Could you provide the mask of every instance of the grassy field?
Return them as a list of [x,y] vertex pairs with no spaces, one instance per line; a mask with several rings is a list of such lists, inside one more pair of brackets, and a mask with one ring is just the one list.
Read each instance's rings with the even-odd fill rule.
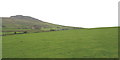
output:
[[4,36],[2,37],[3,39],[3,58],[113,58],[118,57],[118,28],[97,28],[95,29],[85,29],[69,30],[48,32],[38,33],[34,33],[22,34],[14,35]]

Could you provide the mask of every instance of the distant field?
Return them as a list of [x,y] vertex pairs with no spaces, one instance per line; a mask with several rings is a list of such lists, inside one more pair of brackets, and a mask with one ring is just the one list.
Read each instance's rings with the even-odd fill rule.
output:
[[58,31],[48,32],[36,33],[22,34],[14,35],[4,36],[2,37],[3,39],[3,58],[113,58],[118,57],[118,28],[98,28],[94,29],[82,29]]

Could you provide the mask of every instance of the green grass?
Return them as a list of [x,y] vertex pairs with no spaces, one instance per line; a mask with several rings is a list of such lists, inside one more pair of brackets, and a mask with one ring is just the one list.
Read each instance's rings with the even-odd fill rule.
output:
[[118,28],[101,28],[97,29],[80,29],[74,30],[58,31],[52,32],[34,33],[25,34],[15,35],[3,36],[3,54],[3,58],[113,58],[118,57]]

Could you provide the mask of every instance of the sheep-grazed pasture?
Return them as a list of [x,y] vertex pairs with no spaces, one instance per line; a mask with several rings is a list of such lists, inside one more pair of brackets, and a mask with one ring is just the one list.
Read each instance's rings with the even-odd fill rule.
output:
[[51,32],[34,33],[24,34],[13,35],[3,36],[2,38],[3,50],[3,58],[114,58],[118,57],[118,28],[116,27],[117,28],[113,27],[115,28],[105,28],[89,29],[85,29],[67,30]]

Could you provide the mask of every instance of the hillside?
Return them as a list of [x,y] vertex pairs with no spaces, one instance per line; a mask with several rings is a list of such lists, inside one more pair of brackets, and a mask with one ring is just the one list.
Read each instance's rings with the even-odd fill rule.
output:
[[36,33],[27,34],[13,35],[7,36],[3,36],[3,54],[3,58],[117,58],[118,56],[118,28],[116,27],[112,27],[108,28],[100,28],[86,29],[68,30],[52,32]]
[[17,16],[6,17],[2,17],[2,25],[3,31],[4,31],[8,30],[6,31],[10,30],[14,31],[12,30],[23,30],[21,29],[28,30],[37,30],[35,29],[40,30],[48,30],[53,29],[57,30],[64,29],[69,29],[80,28],[78,27],[71,27],[59,25],[54,24],[42,21],[38,19],[28,16],[16,15]]

